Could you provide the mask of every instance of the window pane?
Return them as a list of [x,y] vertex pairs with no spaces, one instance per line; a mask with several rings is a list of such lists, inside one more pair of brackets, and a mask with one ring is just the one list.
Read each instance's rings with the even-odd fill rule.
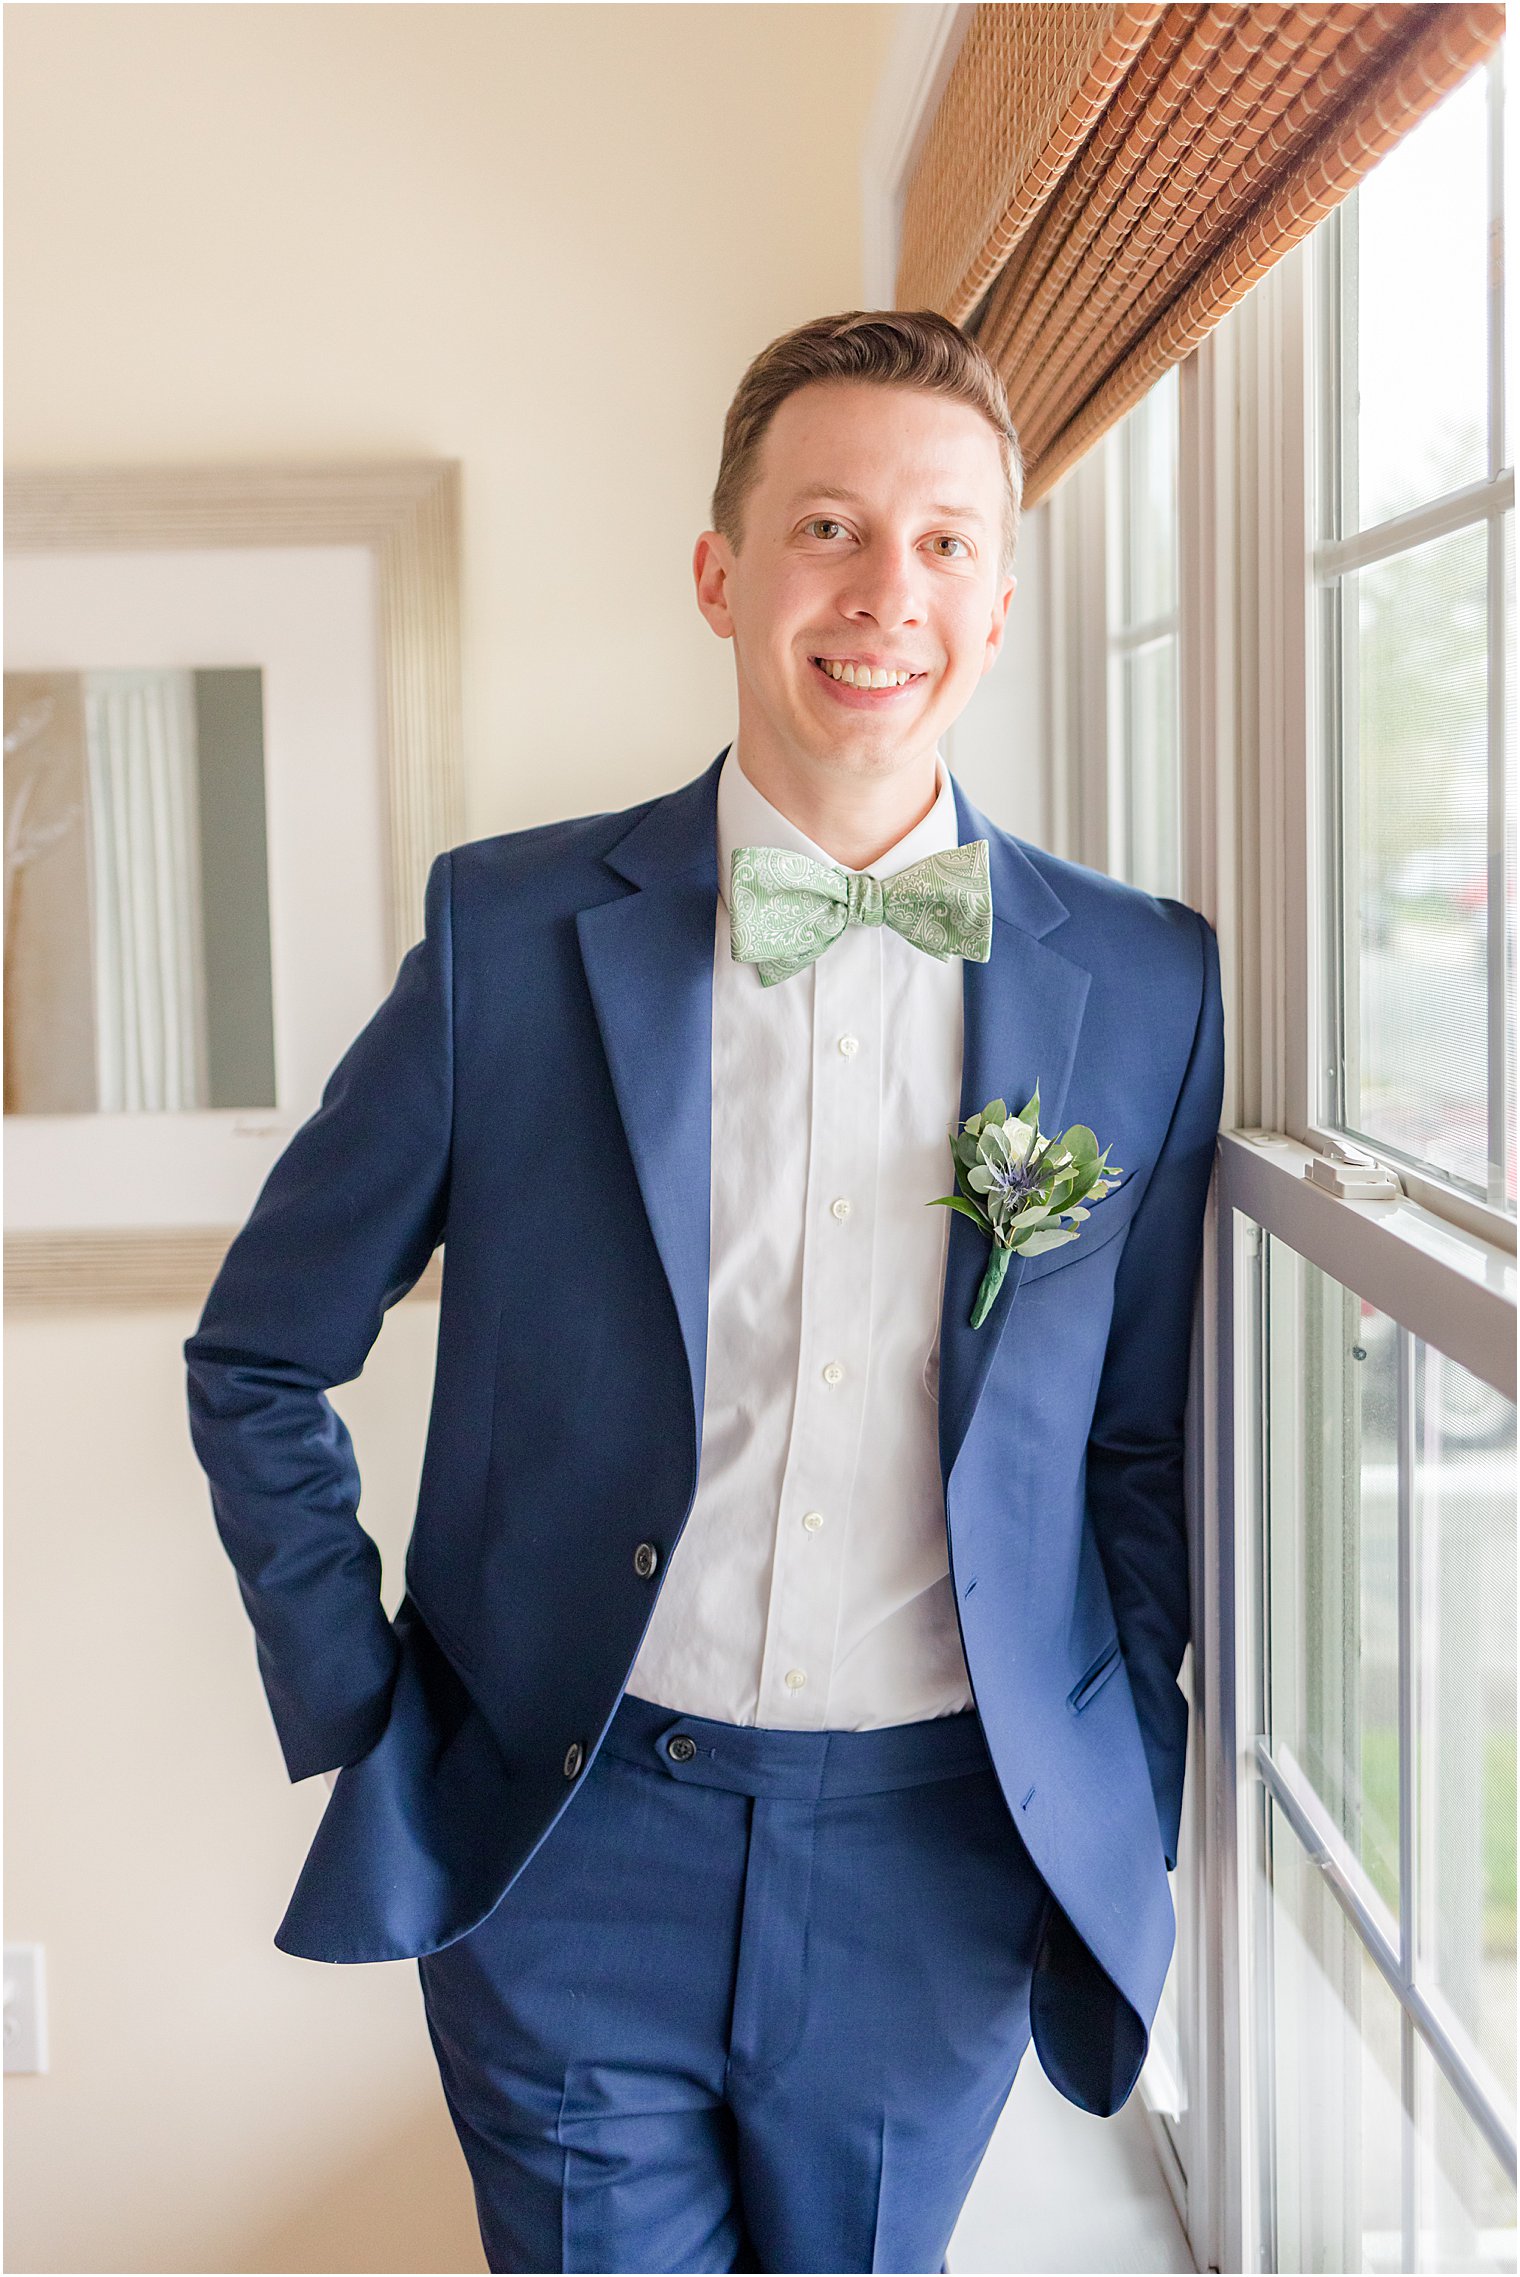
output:
[[1178,382],[1175,368],[1158,381],[1125,422],[1121,431],[1124,470],[1122,623],[1127,627],[1167,615],[1176,607]]
[[[1415,2030],[1403,2022],[1399,2003],[1322,1876],[1307,1857],[1285,1818],[1271,1805],[1266,1859],[1269,1947],[1266,2006],[1274,2148],[1275,2267],[1282,2271],[1514,2271],[1516,2217],[1514,2188]],[[1409,2040],[1411,2113],[1404,2112],[1404,2035]]]
[[1359,841],[1359,876],[1345,880],[1348,910],[1355,911],[1360,887],[1360,924],[1348,939],[1346,1116],[1350,1126],[1486,1190],[1488,1182],[1487,767],[1487,584],[1485,531],[1476,527],[1378,564],[1344,583],[1350,695],[1345,756],[1348,785],[1355,783],[1353,829]]
[[1151,893],[1176,896],[1181,890],[1178,711],[1178,381],[1175,369],[1161,378],[1114,432],[1106,460],[1109,787],[1108,859],[1117,875]]
[[1356,193],[1357,286],[1355,300],[1358,387],[1359,525],[1365,528],[1487,474],[1487,73],[1470,76],[1382,161]]
[[1423,2044],[1417,2044],[1416,2073],[1419,2120],[1418,2163],[1415,2193],[1418,2235],[1417,2269],[1431,2272],[1514,2271],[1516,2267],[1516,2196],[1514,2186]]
[[1399,1899],[1399,1841],[1396,1331],[1392,1321],[1271,1236],[1266,1236],[1268,1728],[1274,1754],[1291,1753],[1388,1908],[1396,1916]]
[[1516,2040],[1516,1661],[1515,1407],[1428,1345],[1416,1347],[1415,1610],[1418,1651],[1417,1715],[1418,1939],[1421,1967],[1491,2069],[1496,2097],[1514,2120]]
[[1401,2015],[1398,2002],[1365,1951],[1327,1885],[1274,1805],[1271,1810],[1267,1861],[1270,1945],[1270,2027],[1277,2270],[1306,2272],[1393,2271],[1404,2269],[1402,2219]]
[[1121,705],[1125,731],[1128,879],[1149,891],[1174,895],[1178,892],[1180,849],[1177,750],[1177,653],[1175,636],[1169,635],[1123,657],[1120,669]]

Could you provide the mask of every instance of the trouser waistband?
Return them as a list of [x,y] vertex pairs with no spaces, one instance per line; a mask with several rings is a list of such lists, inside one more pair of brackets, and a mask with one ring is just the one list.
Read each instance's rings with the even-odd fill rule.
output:
[[679,1780],[761,1798],[807,1800],[868,1794],[960,1777],[990,1768],[990,1757],[975,1709],[917,1722],[862,1731],[792,1731],[736,1725],[688,1715],[625,1693],[604,1738],[601,1752]]

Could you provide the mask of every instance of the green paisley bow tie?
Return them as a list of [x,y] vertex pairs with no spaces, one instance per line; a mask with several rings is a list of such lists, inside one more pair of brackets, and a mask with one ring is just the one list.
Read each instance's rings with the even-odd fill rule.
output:
[[953,955],[983,963],[990,958],[992,912],[987,841],[977,840],[926,857],[882,879],[774,846],[739,846],[732,851],[729,902],[734,959],[756,963],[762,983],[769,986],[795,975],[818,957],[850,924],[885,925],[939,961]]

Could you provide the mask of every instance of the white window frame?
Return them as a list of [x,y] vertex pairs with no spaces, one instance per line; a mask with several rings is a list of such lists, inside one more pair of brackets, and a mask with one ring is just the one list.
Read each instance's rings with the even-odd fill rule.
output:
[[1399,1166],[1406,1198],[1382,1203],[1339,1198],[1304,1176],[1335,1135],[1309,1116],[1324,994],[1322,802],[1313,743],[1311,247],[1289,253],[1182,367],[1183,898],[1209,913],[1219,933],[1228,1032],[1226,1100],[1200,1301],[1203,1352],[1194,1357],[1204,1396],[1190,1412],[1198,1439],[1194,1539],[1197,1758],[1210,1826],[1201,1861],[1205,1933],[1191,1962],[1204,1973],[1199,2038],[1190,2051],[1194,2103],[1207,2111],[1211,2140],[1189,2170],[1189,2231],[1201,2267],[1259,2269],[1267,2236],[1267,2117],[1252,1988],[1259,1967],[1249,1880],[1262,1798],[1254,1561],[1261,1488],[1249,1402],[1259,1381],[1259,1225],[1511,1399],[1515,1399],[1515,1223]]

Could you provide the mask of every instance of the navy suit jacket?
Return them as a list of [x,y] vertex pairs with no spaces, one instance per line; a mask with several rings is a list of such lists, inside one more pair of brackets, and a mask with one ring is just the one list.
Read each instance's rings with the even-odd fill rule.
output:
[[[620,1697],[695,1493],[701,1437],[708,1299],[712,972],[719,756],[684,788],[633,807],[464,844],[436,860],[426,886],[426,932],[270,1174],[186,1344],[192,1436],[256,1637],[259,1666],[291,1779],[343,1764],[276,1940],[286,1952],[341,1963],[421,1956],[461,1938],[491,1910],[578,1791],[566,1755],[593,1757]],[[987,821],[954,784],[961,840],[988,840],[994,909],[991,960],[964,964],[963,1117],[999,1095],[1017,1111],[1040,1085],[1042,1129],[1087,1123],[1126,1174],[1065,1246],[1013,1262],[987,1324],[967,1325],[986,1251],[974,1225],[951,1216],[941,1326],[939,1441],[955,1597],[977,1706],[1008,1808],[1051,1894],[1031,1995],[1036,2050],[1059,2089],[1088,2110],[1111,2112],[1133,2087],[1173,1945],[1169,1883],[1180,1810],[1187,1708],[1175,1681],[1189,1626],[1182,1442],[1194,1292],[1224,1081],[1217,940],[1202,916],[1029,845]],[[400,1609],[387,1620],[350,1437],[324,1393],[358,1376],[388,1308],[409,1288],[445,1243],[434,1399]],[[643,1541],[662,1553],[654,1581],[634,1569]]]

